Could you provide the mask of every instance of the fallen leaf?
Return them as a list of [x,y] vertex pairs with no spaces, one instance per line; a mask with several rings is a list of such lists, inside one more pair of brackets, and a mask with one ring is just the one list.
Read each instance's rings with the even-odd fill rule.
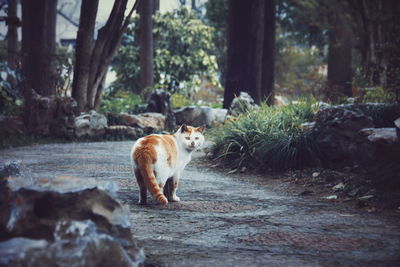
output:
[[337,195],[332,195],[324,197],[326,199],[330,200],[337,199]]
[[374,195],[364,195],[366,196],[359,197],[358,200],[366,200],[370,199],[374,197]]

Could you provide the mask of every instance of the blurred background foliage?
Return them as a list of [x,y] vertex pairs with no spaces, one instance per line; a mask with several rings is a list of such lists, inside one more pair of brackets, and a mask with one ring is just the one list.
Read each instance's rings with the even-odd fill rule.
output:
[[[154,63],[155,85],[151,88],[147,88],[144,92],[139,92],[139,74],[140,70],[139,63],[138,36],[138,17],[133,18],[132,22],[124,35],[120,49],[113,65],[113,69],[118,77],[111,85],[104,100],[110,102],[109,98],[127,98],[117,94],[121,91],[128,91],[139,95],[142,100],[145,94],[154,89],[160,88],[173,93],[173,105],[177,107],[190,104],[205,104],[215,102],[222,96],[223,90],[220,81],[216,53],[216,48],[213,42],[214,28],[207,25],[197,17],[196,13],[184,7],[182,7],[171,12],[157,13],[153,16],[154,22],[153,32],[157,41],[155,49]],[[137,104],[134,100],[132,103]]]

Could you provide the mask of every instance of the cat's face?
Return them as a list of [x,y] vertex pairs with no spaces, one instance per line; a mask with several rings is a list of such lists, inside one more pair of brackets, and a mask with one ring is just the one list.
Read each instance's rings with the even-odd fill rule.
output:
[[187,126],[184,124],[179,128],[178,133],[178,138],[181,143],[186,150],[190,152],[194,150],[199,148],[204,142],[204,137],[203,133],[205,129],[205,127],[204,126],[198,127]]

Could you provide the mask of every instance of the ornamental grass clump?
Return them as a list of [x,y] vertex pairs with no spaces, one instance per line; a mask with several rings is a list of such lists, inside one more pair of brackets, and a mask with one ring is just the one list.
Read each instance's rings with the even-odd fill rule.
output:
[[314,114],[318,109],[317,105],[313,104],[311,100],[306,100],[279,107],[275,106],[269,107],[263,103],[258,110],[250,111],[237,117],[230,117],[225,124],[218,128],[214,129],[211,135],[215,145],[211,148],[211,153],[214,159],[224,166],[238,170],[244,167],[261,171],[270,170],[281,170],[302,168],[312,166],[319,162],[318,152],[311,137],[311,133],[302,126],[303,123],[312,121]]

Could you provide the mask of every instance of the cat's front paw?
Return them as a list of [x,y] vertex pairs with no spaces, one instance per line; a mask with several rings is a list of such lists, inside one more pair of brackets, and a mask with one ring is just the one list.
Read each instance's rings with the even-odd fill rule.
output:
[[179,197],[175,195],[176,196],[172,196],[172,202],[179,202],[180,200],[180,198]]

